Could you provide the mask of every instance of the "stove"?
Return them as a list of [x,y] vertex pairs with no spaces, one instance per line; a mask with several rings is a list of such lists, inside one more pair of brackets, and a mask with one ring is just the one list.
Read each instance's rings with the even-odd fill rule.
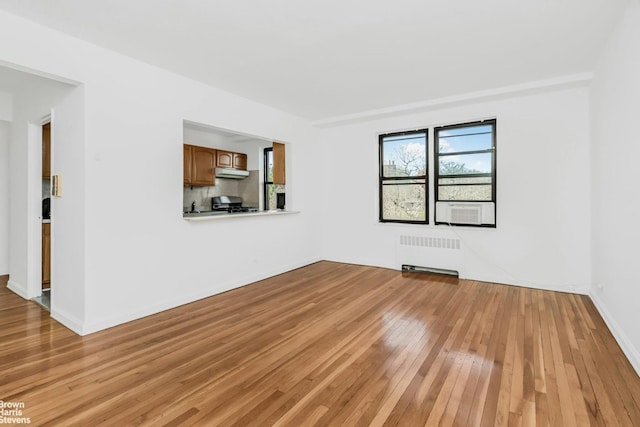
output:
[[212,198],[212,211],[226,211],[229,213],[237,213],[258,212],[258,207],[252,207],[242,206],[242,198],[235,196],[217,196]]

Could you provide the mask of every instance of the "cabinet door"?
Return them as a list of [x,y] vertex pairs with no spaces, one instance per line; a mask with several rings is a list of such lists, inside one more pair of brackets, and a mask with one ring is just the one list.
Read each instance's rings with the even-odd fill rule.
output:
[[227,151],[217,150],[217,156],[216,165],[217,167],[226,168],[233,168],[233,153]]
[[286,179],[285,160],[285,145],[283,144],[274,142],[272,146],[273,148],[273,184],[285,184]]
[[51,175],[51,168],[50,170],[51,162],[51,125],[52,124],[48,123],[42,126],[42,179],[50,179]]
[[193,146],[192,149],[192,174],[191,185],[206,185],[211,186],[215,184],[215,177],[214,170],[215,166],[216,150],[208,148]]
[[191,184],[192,174],[192,146],[184,144],[183,147],[183,173],[184,185],[188,185]]
[[242,153],[233,153],[233,165],[234,169],[247,170],[247,155]]
[[44,289],[50,287],[50,276],[51,272],[50,265],[51,267],[50,256],[51,252],[50,251],[51,242],[50,237],[50,223],[42,224],[42,288]]

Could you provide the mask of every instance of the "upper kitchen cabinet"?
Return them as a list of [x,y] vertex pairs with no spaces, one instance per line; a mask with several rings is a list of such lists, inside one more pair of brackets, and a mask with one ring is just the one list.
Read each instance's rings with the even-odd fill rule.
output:
[[217,150],[216,161],[216,167],[225,168],[233,168],[233,153],[231,152],[221,150]]
[[247,154],[239,153],[233,153],[233,165],[234,169],[247,170]]
[[[211,186],[215,185],[215,173],[214,173],[216,162],[216,150],[210,148],[194,146],[186,146],[184,149],[184,175],[185,185],[204,186]],[[190,181],[186,181],[190,175]],[[189,168],[191,173],[189,175]]]
[[183,144],[183,173],[184,185],[191,185],[192,169],[192,145]]
[[221,150],[217,150],[216,161],[216,167],[223,168],[229,168],[243,170],[247,170],[247,155],[243,153],[232,152]]
[[273,152],[273,184],[277,184],[284,185],[286,182],[285,155],[285,144],[274,142],[272,146]]
[[42,179],[51,179],[51,125],[52,124],[48,123],[42,126]]

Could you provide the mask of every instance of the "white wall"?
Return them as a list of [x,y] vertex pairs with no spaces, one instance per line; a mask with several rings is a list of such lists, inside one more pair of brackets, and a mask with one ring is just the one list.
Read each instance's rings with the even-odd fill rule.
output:
[[12,95],[8,93],[0,91],[0,120],[5,121],[12,121],[12,109],[13,109],[12,105],[13,101],[12,99]]
[[[317,154],[314,147],[316,132],[307,122],[295,117],[97,47],[4,13],[0,12],[0,61],[83,83],[85,95],[84,151],[76,154],[74,160],[84,165],[85,176],[84,189],[76,188],[77,203],[83,205],[83,227],[74,227],[70,221],[60,221],[55,230],[55,251],[73,254],[78,248],[76,242],[84,242],[83,266],[73,265],[70,255],[64,260],[56,259],[51,281],[58,286],[83,287],[85,305],[74,320],[52,308],[52,315],[78,332],[87,333],[111,326],[238,286],[312,262],[319,258],[316,230],[317,200],[318,184],[310,169]],[[301,213],[287,216],[250,218],[195,223],[184,221],[178,207],[182,202],[182,163],[183,119],[290,143],[287,176],[292,208]],[[62,271],[72,283],[62,282]],[[62,307],[65,303],[56,296],[54,301]],[[73,188],[66,178],[65,187],[71,192]],[[58,297],[70,298],[66,292]],[[16,224],[23,230],[26,224]]]
[[[322,131],[324,196],[323,257],[332,260],[395,268],[400,268],[403,263],[459,270],[461,277],[542,288],[587,293],[590,282],[590,229],[588,92],[586,88],[575,88],[483,102],[329,128]],[[497,117],[497,229],[483,229],[460,227],[386,224],[378,223],[378,134],[447,124],[462,123],[490,117]],[[461,238],[462,250],[399,247],[400,235]],[[430,212],[432,222],[434,209],[432,200]],[[429,151],[433,147],[430,134]]]
[[9,151],[10,123],[12,119],[12,97],[10,93],[0,92],[0,275],[5,275],[9,273],[9,169]]
[[86,184],[86,163],[81,160],[86,159],[85,104],[85,87],[77,86],[67,96],[54,105],[51,120],[51,174],[62,177],[61,196],[51,196],[51,312],[54,317],[70,325],[81,325],[85,322],[87,294],[86,282],[86,206],[85,201],[87,189]]
[[9,185],[9,157],[10,135],[10,124],[8,121],[0,120],[0,275],[4,275],[9,274],[9,204],[10,200]]
[[638,119],[640,111],[640,10],[639,2],[631,2],[600,60],[592,87],[592,110],[593,136],[592,140],[593,236],[593,282],[592,297],[638,373],[640,373],[640,330],[637,325],[640,312],[640,289],[637,270],[640,236],[638,185],[638,164],[640,157],[640,139],[638,135]]

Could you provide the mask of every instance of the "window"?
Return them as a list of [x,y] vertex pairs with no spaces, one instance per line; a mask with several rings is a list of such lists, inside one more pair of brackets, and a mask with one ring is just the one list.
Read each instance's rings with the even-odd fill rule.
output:
[[408,132],[380,135],[379,144],[379,221],[384,222],[428,223],[427,138],[427,129]]
[[496,180],[496,119],[435,128],[435,178],[436,224],[495,226]]
[[277,193],[285,193],[285,186],[283,185],[273,183],[273,147],[268,147],[264,149],[264,185],[263,189],[264,203],[264,210],[275,210],[277,207]]

